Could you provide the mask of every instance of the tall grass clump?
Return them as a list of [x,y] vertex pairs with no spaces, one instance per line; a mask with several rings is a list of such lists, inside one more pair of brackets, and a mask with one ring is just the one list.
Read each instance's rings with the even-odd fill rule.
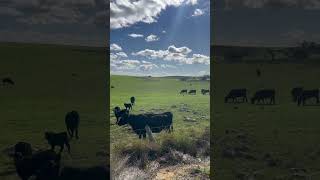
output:
[[153,161],[157,161],[163,157],[166,157],[167,162],[171,164],[179,163],[179,159],[174,158],[178,156],[172,156],[172,152],[178,152],[181,154],[186,154],[193,157],[202,157],[209,156],[210,152],[210,133],[209,128],[204,129],[206,130],[200,129],[196,130],[192,129],[188,129],[187,131],[178,131],[171,133],[162,133],[158,134],[155,138],[157,142],[151,142],[147,140],[143,140],[136,138],[131,138],[126,141],[116,142],[112,147],[112,151],[115,157],[120,158],[126,158],[125,164],[129,166],[137,166],[141,168],[145,168],[149,162]]

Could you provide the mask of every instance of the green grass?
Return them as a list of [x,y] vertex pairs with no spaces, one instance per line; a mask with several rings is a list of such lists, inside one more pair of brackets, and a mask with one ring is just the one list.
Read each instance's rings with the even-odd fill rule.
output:
[[[57,132],[66,131],[64,120],[65,113],[74,109],[78,111],[80,115],[80,125],[79,132],[80,140],[71,140],[71,157],[65,152],[63,155],[63,163],[73,166],[88,166],[99,163],[105,162],[106,156],[97,156],[96,152],[108,152],[107,145],[108,141],[107,136],[105,111],[106,105],[106,70],[105,53],[103,49],[97,48],[67,46],[47,45],[5,43],[1,43],[0,46],[1,57],[0,78],[6,77],[10,77],[15,81],[16,85],[12,87],[4,87],[0,86],[0,115],[1,113],[0,128],[1,133],[0,140],[0,147],[1,151],[13,145],[19,141],[25,141],[31,143],[33,147],[44,149],[50,148],[44,138],[44,131],[55,131]],[[8,158],[2,151],[0,157],[0,168],[2,173],[13,169],[12,159]],[[16,175],[1,176],[0,179],[17,179]],[[73,77],[71,73],[76,73],[78,77]]]
[[[112,112],[112,109],[117,106],[124,108],[122,103],[129,102],[132,95],[136,98],[136,103],[131,113],[136,114],[151,112],[160,112],[171,111],[173,114],[173,125],[174,131],[171,135],[167,135],[166,133],[154,134],[158,145],[161,146],[162,143],[166,143],[171,144],[165,139],[171,139],[173,144],[174,149],[181,150],[185,149],[187,154],[197,150],[198,149],[190,150],[194,147],[194,141],[197,137],[204,133],[205,129],[209,127],[210,122],[209,107],[210,109],[209,99],[209,95],[203,95],[199,93],[202,88],[209,89],[209,81],[191,80],[193,81],[181,81],[179,77],[137,77],[112,75],[110,83],[115,88],[111,88],[110,105],[111,114],[110,119],[110,128],[111,156],[116,156],[120,154],[121,150],[129,147],[120,146],[125,144],[134,150],[142,140],[139,140],[137,135],[125,127],[120,127],[115,124],[115,118]],[[197,95],[180,95],[179,93],[181,89],[197,89]],[[185,121],[185,116],[192,119],[196,122],[191,122]],[[160,148],[159,152],[164,152],[165,150]],[[187,149],[190,144],[189,151]],[[165,144],[162,148],[165,148]]]
[[[225,129],[235,129],[247,133],[250,140],[250,153],[258,159],[256,160],[249,160],[241,158],[230,159],[228,158],[223,158],[221,153],[223,145],[213,145],[213,154],[214,164],[212,168],[215,179],[235,179],[234,172],[239,171],[251,171],[260,170],[264,176],[259,179],[271,179],[278,176],[289,175],[289,167],[307,168],[308,173],[319,171],[319,154],[315,154],[320,151],[319,140],[319,114],[320,106],[312,106],[298,107],[291,99],[290,91],[293,87],[302,86],[308,89],[312,89],[319,88],[320,64],[245,64],[214,64],[213,85],[215,89],[213,100],[213,112],[212,123],[214,135],[212,138],[216,142],[226,137]],[[276,106],[266,106],[246,104],[224,104],[224,98],[231,88],[246,88],[250,91],[248,97],[251,98],[256,90],[263,88],[274,88],[276,91]],[[262,158],[266,152],[281,160],[281,163],[275,167],[268,167]],[[262,76],[259,78],[255,75],[257,66],[262,70]],[[320,176],[313,176],[312,179],[318,179]],[[314,159],[309,157],[315,155]]]

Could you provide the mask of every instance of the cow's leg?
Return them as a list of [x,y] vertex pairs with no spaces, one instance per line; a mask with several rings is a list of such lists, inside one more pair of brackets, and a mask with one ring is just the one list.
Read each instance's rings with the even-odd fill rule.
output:
[[71,138],[73,138],[74,134],[74,129],[72,127],[71,132]]
[[146,139],[146,133],[143,133],[143,139]]
[[79,139],[78,132],[78,127],[77,129],[76,127],[75,132],[76,139]]
[[64,148],[64,144],[60,145],[60,152],[58,153],[61,153],[62,152]]
[[51,145],[51,150],[54,151],[55,146],[53,145]]
[[69,135],[72,139],[72,133],[70,128],[69,129],[69,126],[67,130]]
[[142,135],[143,134],[139,133],[139,139],[141,139]]
[[70,153],[70,148],[71,150],[69,142],[67,141],[66,140],[65,144],[67,147],[69,155]]

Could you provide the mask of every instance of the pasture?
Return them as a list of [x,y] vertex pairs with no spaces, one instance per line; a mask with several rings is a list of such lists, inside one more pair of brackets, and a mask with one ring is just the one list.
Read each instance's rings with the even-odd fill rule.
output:
[[[132,152],[132,154],[138,153],[143,150],[137,147],[152,147],[161,144],[166,136],[170,136],[171,140],[179,139],[185,143],[187,149],[201,152],[193,146],[188,147],[188,143],[192,144],[191,142],[207,130],[207,134],[206,138],[209,139],[210,112],[210,95],[201,95],[201,88],[209,89],[210,81],[197,79],[177,77],[139,77],[127,76],[111,75],[110,88],[110,131],[111,153],[111,166],[113,169],[117,168],[118,159],[124,159],[126,155],[119,153],[125,151]],[[116,119],[113,113],[113,108],[118,106],[124,109],[124,103],[129,103],[131,95],[135,97],[136,101],[130,113],[134,114],[151,113],[149,112],[158,113],[169,111],[173,113],[173,133],[170,134],[165,132],[157,133],[153,133],[156,143],[151,143],[147,140],[140,140],[134,132],[130,130],[130,126],[117,126]],[[180,92],[183,89],[197,89],[197,95],[181,95]],[[154,173],[148,174],[149,177],[155,177],[160,176],[163,169],[166,165],[160,166],[157,169],[158,174]],[[156,155],[149,163],[156,161],[161,157]],[[124,169],[128,166],[138,166],[137,164],[124,165],[120,168]],[[131,171],[131,178],[134,178],[134,172]],[[179,168],[171,171],[178,172]],[[209,169],[209,162],[205,167]],[[169,170],[164,175],[170,174]],[[138,158],[138,161],[142,158]]]
[[[308,100],[308,106],[298,106],[293,101],[290,93],[292,88],[299,86],[309,89],[316,89],[320,88],[320,65],[315,63],[296,64],[292,63],[266,64],[250,63],[252,64],[238,63],[231,64],[223,63],[214,63],[212,83],[215,88],[213,96],[213,114],[211,127],[213,127],[213,155],[214,163],[212,168],[214,179],[257,179],[261,180],[278,179],[293,179],[298,178],[305,179],[309,178],[314,179],[320,179],[319,159],[320,157],[320,147],[318,142],[320,137],[320,124],[319,120],[320,110],[320,104],[315,104],[315,100]],[[275,89],[275,105],[251,105],[250,100],[256,91],[263,88],[266,89]],[[224,98],[230,90],[236,88],[248,88],[248,103],[224,103]],[[261,76],[257,77],[256,70],[258,67],[261,71]],[[290,168],[299,168],[294,170]]]
[[50,149],[44,137],[44,131],[50,131],[59,132],[66,131],[64,120],[66,113],[72,110],[78,111],[80,115],[79,140],[72,139],[70,142],[71,148],[71,156],[65,150],[62,154],[62,166],[67,165],[73,167],[86,167],[96,165],[105,165],[109,149],[107,147],[108,139],[107,134],[105,110],[106,106],[106,71],[105,50],[101,48],[66,46],[30,44],[6,43],[0,43],[1,60],[0,73],[1,78],[9,77],[16,83],[12,86],[0,86],[0,130],[1,134],[0,139],[0,179],[5,180],[14,180],[19,179],[15,172],[13,161],[7,154],[13,145],[19,141],[23,141],[31,143],[32,147],[38,149]]

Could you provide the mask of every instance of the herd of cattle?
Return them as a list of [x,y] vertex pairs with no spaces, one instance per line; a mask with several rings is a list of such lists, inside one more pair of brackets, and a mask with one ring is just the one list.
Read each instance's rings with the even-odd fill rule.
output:
[[141,140],[142,137],[146,139],[147,129],[145,128],[149,127],[152,133],[158,133],[162,131],[163,130],[167,130],[165,131],[169,132],[173,131],[173,115],[171,112],[157,113],[131,114],[130,115],[130,111],[135,103],[135,97],[131,97],[130,99],[131,103],[124,103],[124,105],[125,109],[122,109],[118,106],[113,109],[114,114],[116,118],[116,124],[120,126],[126,125],[126,124],[130,125],[133,131],[138,135]]
[[[33,176],[38,180],[63,179],[62,177],[70,176],[70,174],[66,175],[65,173],[70,173],[70,171],[66,171],[66,169],[60,171],[60,167],[61,153],[66,145],[67,148],[70,155],[70,149],[69,138],[71,139],[75,136],[76,140],[80,137],[78,135],[78,130],[80,119],[79,115],[77,111],[71,111],[66,114],[65,119],[65,123],[67,132],[56,133],[54,132],[45,132],[45,138],[52,149],[38,151],[34,153],[31,151],[33,151],[30,143],[24,142],[18,142],[14,147],[14,151],[13,155],[15,168],[18,175],[22,180],[27,180]],[[60,151],[56,154],[55,146],[60,146]]]
[[[319,89],[306,90],[301,87],[296,87],[291,90],[291,94],[293,101],[297,103],[298,106],[302,105],[306,105],[306,101],[309,99],[315,99],[318,104],[319,102]],[[260,103],[267,104],[275,104],[275,97],[276,93],[274,89],[261,89],[263,90],[258,90],[251,99],[251,104],[262,104]],[[238,103],[240,98],[241,102],[248,102],[248,100],[247,96],[248,90],[243,88],[244,89],[232,89],[227,95],[224,100],[226,104],[227,103],[229,102]]]
[[[194,89],[188,91],[187,89],[182,89],[180,92],[180,94],[185,95],[183,94],[196,95],[196,92],[198,92]],[[210,94],[210,90],[208,89],[201,89],[201,94],[206,95],[206,94]]]

